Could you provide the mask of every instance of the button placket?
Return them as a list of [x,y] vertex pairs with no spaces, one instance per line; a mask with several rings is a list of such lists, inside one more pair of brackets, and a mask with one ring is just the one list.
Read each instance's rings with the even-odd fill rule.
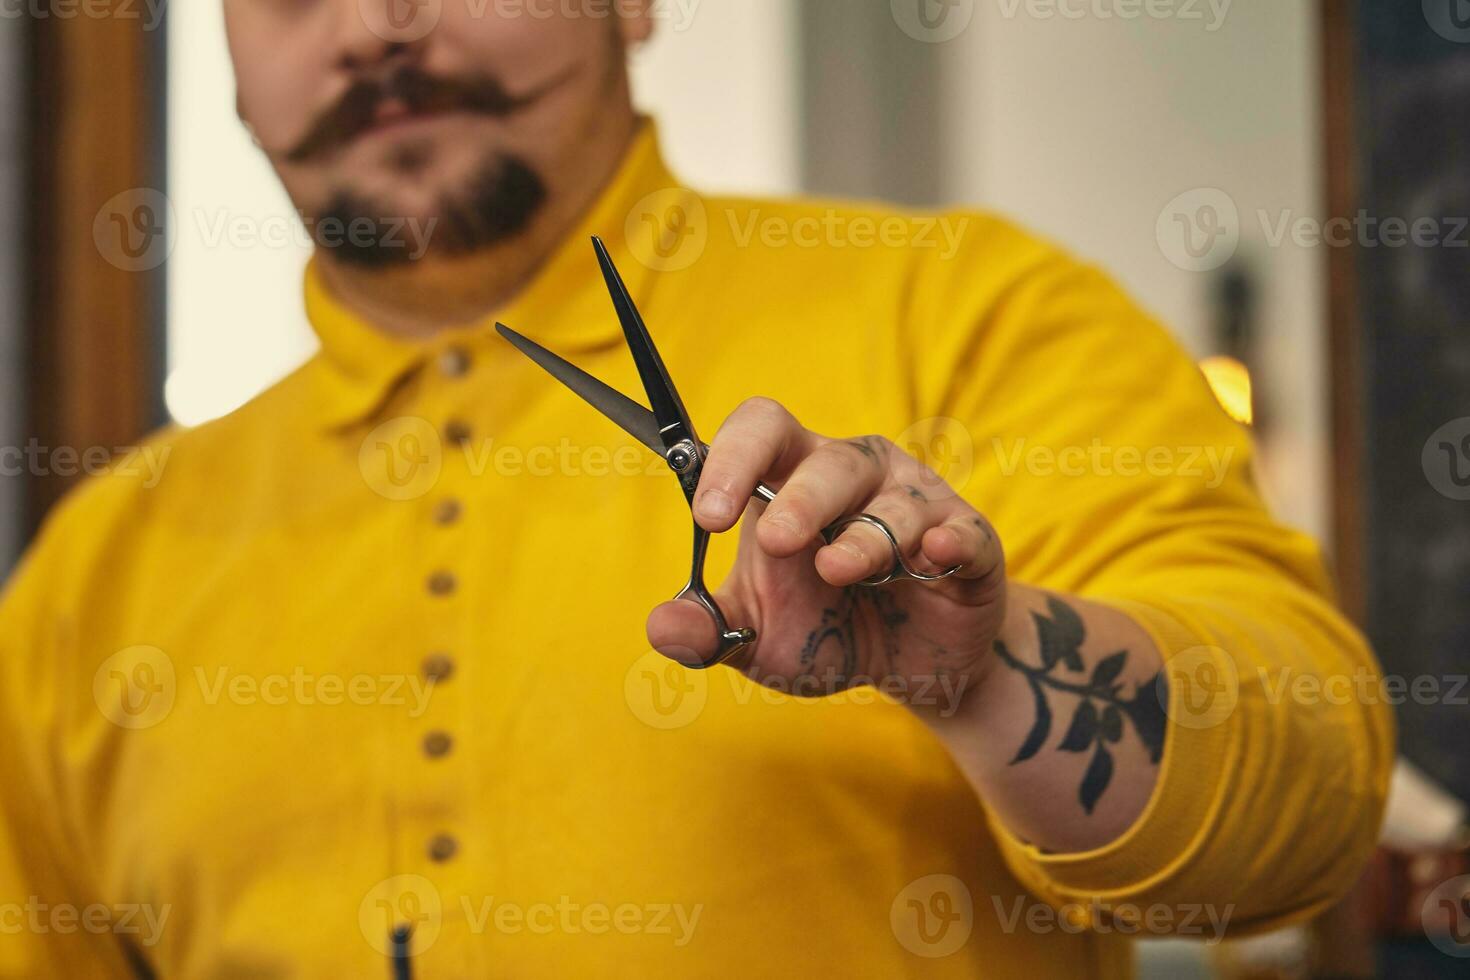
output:
[[[460,413],[445,412],[441,431],[446,451],[445,475],[434,497],[428,499],[425,517],[433,552],[441,558],[428,573],[425,585],[435,617],[459,621],[462,584],[454,556],[460,551],[459,530],[466,513],[463,496],[454,485],[466,479],[466,463],[473,430]],[[443,727],[447,709],[440,702],[421,721],[420,764],[429,767],[429,782],[452,786],[460,784],[451,774],[457,756],[455,734]],[[446,866],[460,853],[460,843],[452,825],[459,809],[452,800],[445,813],[417,829],[421,859],[437,866]],[[438,372],[446,381],[444,387],[451,390],[470,373],[474,361],[466,348],[456,345],[445,349],[433,360]],[[449,683],[456,672],[454,654],[449,647],[426,651],[419,665],[420,674],[437,690]],[[450,628],[443,633],[452,638],[459,632]]]

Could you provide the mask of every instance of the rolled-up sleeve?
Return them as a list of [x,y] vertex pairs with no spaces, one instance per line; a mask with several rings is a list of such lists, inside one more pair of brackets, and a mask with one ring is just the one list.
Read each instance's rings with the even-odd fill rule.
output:
[[1016,838],[993,816],[992,823],[1010,868],[1035,895],[1054,904],[1209,906],[1229,917],[1231,935],[1277,926],[1312,916],[1337,900],[1353,884],[1376,841],[1394,755],[1393,722],[1374,657],[1363,638],[1337,609],[1317,543],[1271,518],[1254,484],[1252,433],[1225,415],[1190,356],[1102,275],[1029,240],[976,261],[1014,263],[1018,271],[1000,295],[970,301],[961,277],[951,277],[930,316],[968,316],[949,331],[932,331],[921,365],[927,390],[945,393],[927,411],[959,421],[973,442],[975,466],[962,491],[997,527],[1006,546],[1010,573],[1019,582],[1080,595],[1125,611],[1151,635],[1165,659],[1168,684],[1167,737],[1157,787],[1144,813],[1127,834],[1101,850],[1079,854],[1046,854]]

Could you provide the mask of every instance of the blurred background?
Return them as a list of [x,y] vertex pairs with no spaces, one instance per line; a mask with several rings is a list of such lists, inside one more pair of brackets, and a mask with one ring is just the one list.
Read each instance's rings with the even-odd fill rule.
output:
[[[764,194],[816,194],[998,209],[1109,270],[1196,355],[1229,411],[1254,428],[1261,450],[1258,478],[1278,515],[1329,543],[1347,611],[1370,632],[1390,674],[1438,679],[1447,692],[1470,666],[1470,230],[1470,1],[1444,0],[660,0],[658,37],[636,55],[638,99],[659,123],[673,168],[696,188]],[[230,412],[309,356],[314,343],[300,307],[300,277],[310,243],[268,166],[238,122],[218,1],[97,0],[89,6],[31,1],[0,12],[0,206],[25,218],[0,230],[0,448],[37,448],[0,476],[0,571],[9,566],[52,504],[78,476],[55,448],[121,450],[160,424],[194,425]],[[1466,923],[1430,920],[1428,895],[1466,869],[1463,798],[1470,798],[1470,712],[1444,692],[1400,707],[1404,756],[1384,851],[1355,898],[1336,914],[1295,932],[1213,950],[1178,942],[1148,944],[1142,968],[1150,976],[1456,975],[1470,949]]]

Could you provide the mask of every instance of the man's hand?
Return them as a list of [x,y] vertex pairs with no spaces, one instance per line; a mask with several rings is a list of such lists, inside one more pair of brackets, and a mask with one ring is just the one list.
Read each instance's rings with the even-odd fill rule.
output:
[[[1167,690],[1155,642],[1129,615],[1109,606],[1008,581],[1001,544],[992,526],[931,470],[880,436],[831,439],[806,430],[779,404],[758,398],[743,405],[728,419],[713,442],[695,499],[695,520],[716,534],[734,527],[759,481],[779,490],[773,504],[750,504],[734,569],[716,597],[731,626],[756,628],[759,639],[730,663],[760,683],[800,696],[825,696],[859,685],[874,686],[908,705],[940,739],[989,807],[1021,838],[1056,852],[1090,850],[1116,839],[1139,817],[1153,790],[1165,741]],[[658,606],[647,621],[650,643],[666,655],[685,664],[708,661],[718,644],[708,612],[693,602],[677,601]],[[929,583],[902,580],[874,589],[856,584],[892,569],[892,547],[880,530],[853,523],[829,546],[820,532],[841,518],[860,513],[878,516],[893,529],[911,566],[923,571],[961,567],[953,577]]]
[[[748,505],[752,516],[742,524],[738,562],[716,597],[731,625],[757,629],[758,641],[731,662],[754,680],[797,695],[823,696],[857,685],[873,685],[921,710],[941,690],[958,697],[994,662],[993,645],[1005,616],[1005,569],[1002,547],[991,525],[930,469],[882,437],[828,438],[807,430],[781,405],[766,399],[752,399],[735,410],[713,440],[695,499],[694,518],[714,534],[732,529]],[[683,600],[658,606],[647,621],[650,643],[672,659],[690,664],[710,657],[717,639],[706,611]],[[820,532],[841,518],[861,513],[877,516],[890,526],[913,567],[936,572],[959,565],[956,575],[933,584],[902,580],[876,589],[857,585],[889,570],[895,564],[891,543],[876,527],[854,523],[828,546]],[[778,490],[774,503],[748,503],[758,481]]]

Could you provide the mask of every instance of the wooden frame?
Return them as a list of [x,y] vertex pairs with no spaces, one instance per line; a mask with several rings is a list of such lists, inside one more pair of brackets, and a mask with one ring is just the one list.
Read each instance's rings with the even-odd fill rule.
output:
[[[1341,607],[1360,626],[1366,626],[1366,531],[1362,480],[1365,431],[1358,308],[1357,252],[1350,248],[1328,249],[1327,335],[1331,421],[1334,561]],[[1358,192],[1355,65],[1356,59],[1355,0],[1320,0],[1319,11],[1323,121],[1323,156],[1326,173],[1326,211],[1328,218],[1345,217],[1356,213]],[[1343,901],[1313,921],[1313,975],[1368,978],[1376,975],[1375,939],[1370,912],[1374,902],[1371,886],[1364,879]]]
[[[94,238],[94,226],[103,207],[120,194],[163,189],[162,126],[163,31],[149,30],[133,4],[105,4],[106,16],[40,17],[28,20],[30,165],[27,180],[27,240],[32,243],[27,304],[27,434],[45,447],[116,448],[132,444],[159,420],[157,364],[160,346],[161,268],[130,270],[111,260]],[[31,528],[77,477],[37,472],[27,483],[27,519]]]
[[[1333,531],[1335,562],[1342,607],[1360,626],[1366,624],[1365,515],[1362,481],[1365,430],[1362,379],[1362,346],[1358,318],[1357,253],[1353,248],[1328,249],[1328,352],[1333,460]],[[1349,217],[1358,209],[1358,187],[1354,69],[1357,58],[1352,0],[1321,0],[1322,92],[1325,119],[1324,148],[1327,190],[1327,217]]]

